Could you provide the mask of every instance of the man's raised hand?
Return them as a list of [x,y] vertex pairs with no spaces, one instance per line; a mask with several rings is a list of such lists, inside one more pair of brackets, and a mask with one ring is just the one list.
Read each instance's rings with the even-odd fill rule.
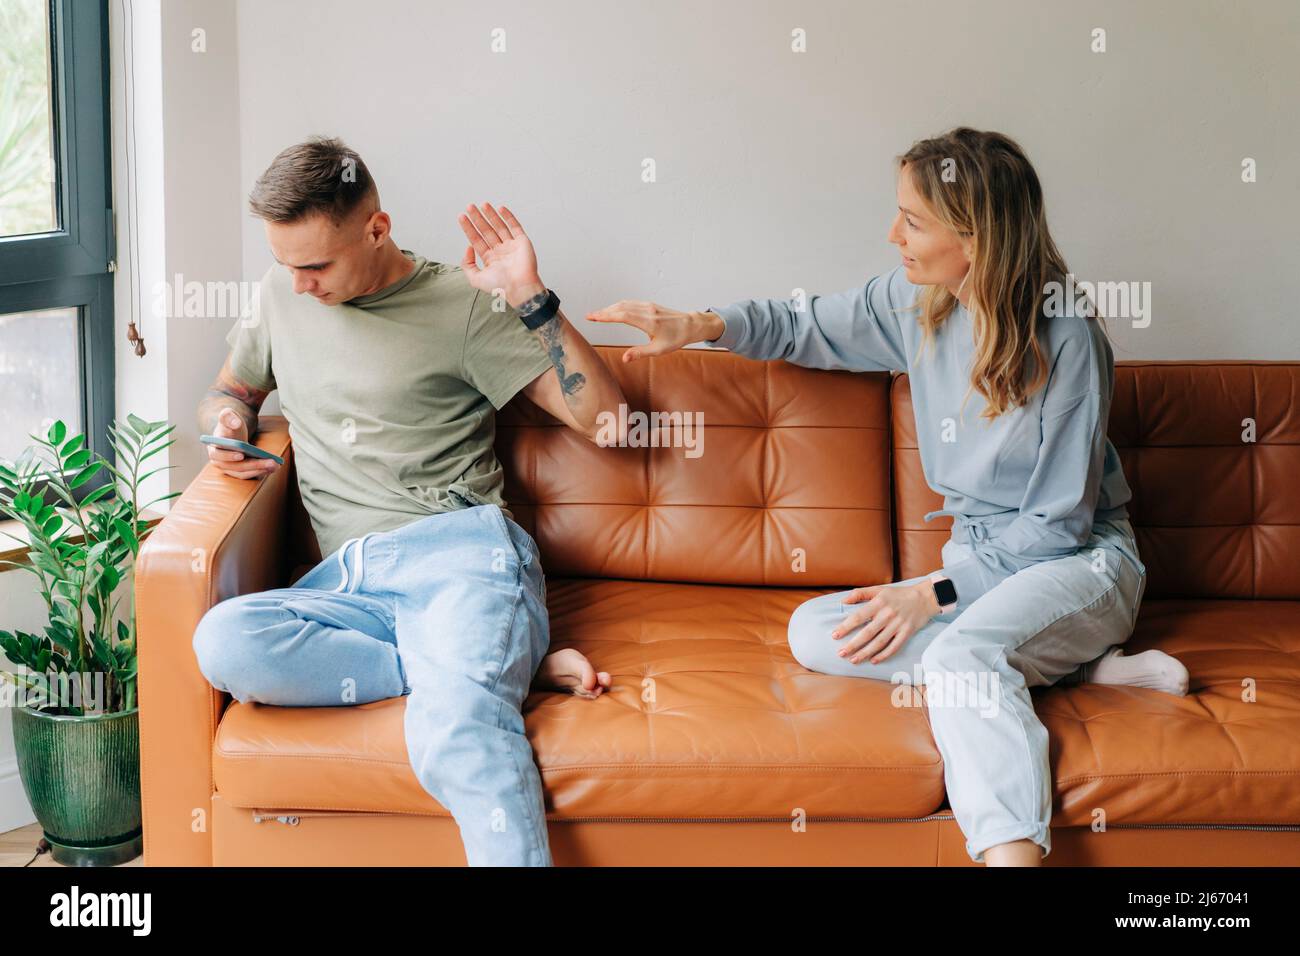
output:
[[467,205],[465,213],[458,215],[458,221],[470,244],[460,265],[472,287],[491,293],[501,289],[511,307],[516,307],[546,289],[539,276],[537,260],[532,244],[515,216],[503,205],[499,212],[489,203],[484,202],[481,209],[473,204]]

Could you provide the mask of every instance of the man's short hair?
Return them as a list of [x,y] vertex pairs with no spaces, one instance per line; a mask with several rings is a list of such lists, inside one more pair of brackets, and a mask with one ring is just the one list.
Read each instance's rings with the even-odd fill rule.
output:
[[358,154],[337,138],[314,137],[280,152],[254,185],[249,197],[250,211],[260,219],[278,223],[289,223],[317,213],[326,215],[336,224],[344,220],[372,194],[377,198],[377,190],[365,164]]

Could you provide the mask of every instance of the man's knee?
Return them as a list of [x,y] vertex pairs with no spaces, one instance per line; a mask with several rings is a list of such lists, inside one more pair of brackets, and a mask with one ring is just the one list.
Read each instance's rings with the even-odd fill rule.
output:
[[224,689],[228,686],[227,681],[248,665],[249,644],[246,638],[254,614],[257,610],[254,600],[257,596],[250,594],[231,598],[212,606],[201,619],[194,632],[192,643],[199,669],[206,679],[215,686]]

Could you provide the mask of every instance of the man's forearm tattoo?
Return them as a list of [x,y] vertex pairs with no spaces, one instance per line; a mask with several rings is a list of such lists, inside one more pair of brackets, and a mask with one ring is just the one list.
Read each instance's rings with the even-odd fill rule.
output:
[[562,333],[563,322],[558,314],[539,328],[539,332],[546,347],[548,356],[556,371],[562,392],[566,397],[580,391],[586,380],[580,371],[566,375],[565,366],[566,357],[562,342]]

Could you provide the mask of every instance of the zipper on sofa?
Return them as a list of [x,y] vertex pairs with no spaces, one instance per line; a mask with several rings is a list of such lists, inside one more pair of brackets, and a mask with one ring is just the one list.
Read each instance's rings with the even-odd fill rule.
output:
[[[689,823],[789,823],[795,818],[787,816],[769,816],[703,817],[681,818],[654,818],[605,816],[606,817],[568,817],[553,821],[557,823],[660,823],[668,824]],[[939,814],[916,818],[902,818],[824,817],[810,816],[803,818],[809,822],[828,823],[914,823],[938,820],[955,820],[952,814]]]
[[1163,829],[1222,829],[1245,830],[1274,831],[1300,831],[1300,825],[1255,825],[1233,824],[1108,824],[1108,828]]
[[[588,816],[558,819],[549,822],[565,824],[584,823],[688,824],[695,823],[789,823],[792,818],[784,816],[749,816],[674,818],[651,818],[620,816]],[[1115,823],[1107,825],[1108,829],[1232,830],[1248,830],[1268,832],[1300,832],[1300,825],[1236,824],[1149,824]],[[409,816],[407,814],[378,811],[301,811],[295,814],[274,814],[267,812],[253,811],[253,822],[258,823],[271,821],[297,827],[302,817]],[[954,821],[956,816],[949,813],[914,818],[840,817],[830,818],[811,816],[804,819],[811,823],[915,823],[935,821]]]
[[[704,823],[789,823],[792,817],[722,817],[700,818],[663,818],[649,819],[634,817],[580,817],[551,821],[558,823],[663,823],[667,824]],[[1161,829],[1184,830],[1209,829],[1275,831],[1300,831],[1300,825],[1206,824],[1142,824],[1121,823],[1108,825],[1108,829]],[[804,818],[810,823],[915,823],[933,821],[952,821],[956,818],[949,813],[916,818],[885,818],[837,817],[833,818],[811,817]]]
[[292,826],[297,826],[299,823],[299,817],[295,815],[264,815],[254,812],[252,816],[253,822],[258,824],[269,821],[273,821]]

